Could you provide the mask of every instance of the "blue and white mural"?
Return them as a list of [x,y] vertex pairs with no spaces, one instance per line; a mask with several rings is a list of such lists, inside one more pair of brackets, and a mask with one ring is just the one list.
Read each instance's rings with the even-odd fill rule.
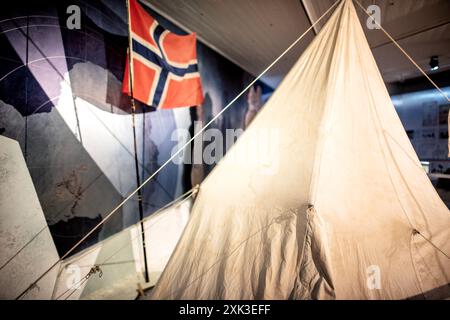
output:
[[[23,152],[36,190],[59,253],[63,254],[136,188],[136,168],[134,158],[134,144],[129,99],[120,92],[128,43],[125,0],[95,1],[63,1],[26,3],[19,0],[0,13],[0,129],[3,135],[18,140]],[[196,113],[194,108],[156,111],[148,106],[140,105],[136,116],[137,150],[140,180],[143,181],[168,159],[177,143],[171,139],[173,131],[180,128],[191,129]],[[253,79],[249,74],[202,44],[198,42],[198,58],[205,96],[203,110],[205,121],[209,120]],[[144,216],[148,215],[169,202],[191,187],[189,166],[171,163],[143,188]],[[78,249],[82,249],[123,229],[139,220],[138,199],[133,197]],[[212,125],[219,130],[243,127],[247,97],[243,97]],[[67,7],[74,4],[81,8],[81,30],[67,29]],[[183,32],[171,23],[149,10],[165,28],[177,33]]]

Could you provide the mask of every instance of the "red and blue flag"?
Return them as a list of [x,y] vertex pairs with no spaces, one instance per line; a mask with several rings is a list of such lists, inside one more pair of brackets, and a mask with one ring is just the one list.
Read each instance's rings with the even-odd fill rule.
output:
[[[132,85],[133,97],[143,103],[161,109],[165,109],[201,105],[204,100],[198,67],[196,49],[196,34],[178,35],[166,30],[152,17],[146,12],[136,0],[130,0],[129,4],[132,69],[133,80]],[[127,58],[123,86],[123,92],[130,95],[129,82],[129,62]]]

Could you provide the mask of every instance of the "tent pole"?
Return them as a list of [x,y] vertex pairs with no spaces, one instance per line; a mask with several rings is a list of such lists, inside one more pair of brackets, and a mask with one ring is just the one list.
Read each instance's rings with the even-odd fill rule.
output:
[[[128,53],[129,75],[129,88],[131,97],[132,125],[133,133],[134,155],[135,166],[136,180],[137,187],[141,186],[139,171],[139,164],[137,154],[136,125],[135,127],[135,120],[136,106],[133,93],[133,75],[132,52],[131,23],[130,11],[129,0],[126,1],[127,6],[128,20],[128,31],[129,49]],[[149,278],[147,260],[146,247],[145,236],[143,207],[142,200],[142,193],[139,188],[137,195],[138,195],[138,203],[140,219],[142,240],[143,257],[144,261],[145,273],[145,281],[149,283]]]

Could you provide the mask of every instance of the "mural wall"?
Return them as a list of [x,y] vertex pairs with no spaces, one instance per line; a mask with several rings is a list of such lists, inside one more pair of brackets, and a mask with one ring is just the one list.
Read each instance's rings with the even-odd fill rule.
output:
[[[436,90],[427,90],[392,96],[392,100],[413,146],[421,161],[430,162],[429,171],[433,173],[443,173],[450,169],[450,162],[448,156],[448,136],[449,132],[448,123],[448,115],[450,106],[444,97]],[[442,88],[449,96],[450,88]]]
[[[3,135],[18,140],[59,253],[63,254],[129,194],[136,188],[136,177],[130,100],[120,92],[128,41],[125,0],[63,1],[29,3],[19,0],[0,13],[0,130]],[[151,107],[139,105],[136,124],[139,172],[141,182],[148,177],[169,158],[177,142],[171,139],[173,131],[178,128],[193,129],[192,122],[196,117],[195,108],[156,111]],[[210,119],[252,80],[251,76],[203,44],[198,43],[199,70],[202,78],[205,100],[202,110],[206,121]],[[145,217],[190,188],[190,166],[171,163],[151,182],[143,188],[143,200]],[[79,249],[103,239],[136,222],[139,218],[138,202],[136,197],[129,201]],[[247,97],[243,97],[212,126],[220,130],[243,127]],[[77,4],[81,9],[81,30],[69,30],[66,25],[68,5]],[[182,33],[178,28],[156,14],[152,13],[164,27],[173,32]],[[210,165],[205,172],[212,170]]]

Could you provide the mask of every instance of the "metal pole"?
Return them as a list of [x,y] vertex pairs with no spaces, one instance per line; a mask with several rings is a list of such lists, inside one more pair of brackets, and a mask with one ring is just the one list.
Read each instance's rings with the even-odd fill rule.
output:
[[[133,62],[132,55],[133,49],[132,49],[131,26],[130,11],[129,0],[127,0],[128,26],[129,32],[128,36],[129,44],[128,58],[129,72],[129,89],[131,97],[132,125],[133,133],[134,153],[136,180],[137,187],[141,186],[139,171],[139,166],[137,154],[137,147],[136,134],[135,119],[136,107],[133,92]],[[149,283],[149,277],[148,270],[146,249],[144,224],[143,217],[144,219],[142,200],[142,196],[141,189],[139,189],[137,194],[138,196],[138,202],[140,218],[141,230],[143,249],[143,255],[145,270],[145,281]]]
[[25,130],[24,143],[24,154],[25,162],[27,162],[28,150],[27,151],[28,145],[28,111],[29,107],[28,100],[28,83],[29,65],[28,67],[29,61],[29,17],[27,14],[26,41],[26,67],[25,92],[25,125],[24,132]]

